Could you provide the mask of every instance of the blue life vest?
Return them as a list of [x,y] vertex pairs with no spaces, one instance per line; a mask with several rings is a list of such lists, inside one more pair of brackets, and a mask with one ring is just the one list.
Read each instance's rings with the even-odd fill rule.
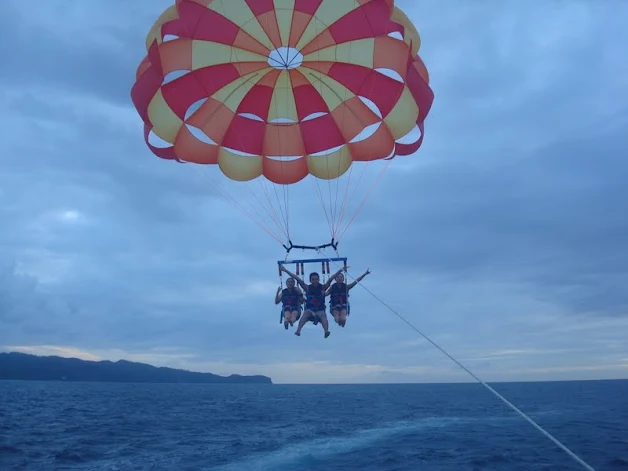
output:
[[306,298],[306,308],[313,311],[321,311],[325,310],[325,297],[323,287],[323,285],[319,283],[317,286],[309,285],[308,288]]
[[335,283],[331,286],[330,295],[330,307],[339,306],[346,306],[348,297],[347,286],[345,283]]
[[292,308],[297,311],[299,304],[299,294],[296,288],[285,288],[282,292],[282,301],[284,309],[287,307]]

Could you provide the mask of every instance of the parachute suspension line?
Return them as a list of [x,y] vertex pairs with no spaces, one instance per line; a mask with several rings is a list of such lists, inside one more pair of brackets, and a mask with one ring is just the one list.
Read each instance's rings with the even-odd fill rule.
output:
[[[265,184],[261,177],[259,177],[256,179],[265,196],[266,196],[266,201],[268,201],[268,207],[262,204],[262,203],[252,189],[251,192],[259,202],[264,208],[266,212],[275,223],[281,232],[288,238],[289,238],[286,228],[282,225],[276,210],[270,198],[270,194],[268,193],[268,189]],[[281,212],[281,207],[279,209]],[[285,223],[285,216],[284,221]],[[282,213],[283,216],[283,210]]]
[[[274,207],[270,203],[270,210],[268,206],[264,205],[259,196],[255,193],[247,181],[244,186],[248,189],[251,194],[263,209],[268,217],[275,223],[279,232],[283,232],[285,236],[286,234],[285,230],[282,226],[277,215]],[[261,186],[261,182],[258,178],[258,181]],[[271,199],[267,198],[269,201]]]
[[[342,209],[340,219],[338,226],[341,227],[345,217],[346,211],[349,205],[349,202],[353,200],[360,185],[366,173],[366,170],[370,162],[368,163],[364,163],[361,173],[351,195],[348,199],[345,193],[344,207]],[[347,185],[346,189],[348,194],[349,185]]]
[[[273,218],[277,225],[281,225],[280,215],[277,212],[275,208],[271,199],[271,196],[269,192],[265,181],[261,177],[256,179],[260,187],[263,192],[269,207],[272,208]],[[281,207],[278,208],[281,213],[281,218],[285,224],[285,217],[283,216],[283,212]],[[287,234],[285,231],[285,226],[283,230],[287,238]]]
[[[560,448],[585,469],[589,471],[595,471],[595,469],[578,456],[565,445],[548,432],[527,415],[470,370],[419,329],[362,283],[357,284],[368,293],[376,300],[431,344],[479,383],[499,399],[523,418]],[[329,257],[323,249],[318,251],[329,261],[339,266],[339,264]]]
[[281,237],[274,233],[262,219],[258,213],[259,220],[252,216],[250,212],[246,211],[242,206],[217,183],[213,181],[211,177],[195,165],[185,166],[194,170],[200,178],[204,178],[210,182],[216,191],[220,193],[224,198],[232,204],[272,238],[276,240],[281,246],[282,244]]
[[[247,189],[253,196],[255,200],[259,203],[259,205],[265,213],[267,217],[271,219],[274,223],[277,236],[280,240],[281,238],[280,232],[284,232],[285,233],[277,219],[262,202],[257,194],[253,191],[248,182],[244,183],[244,185]],[[262,215],[258,209],[251,204],[251,208],[261,221],[265,219]],[[243,202],[247,200],[244,197],[244,193],[242,189],[240,189],[240,193],[243,197],[242,198]],[[268,222],[264,223],[268,226]]]
[[281,213],[285,222],[286,234],[290,240],[289,221],[289,211],[287,193],[287,185],[283,185],[281,186],[283,197],[283,206],[280,200],[276,185],[273,185],[273,189],[280,208]]
[[[334,238],[337,238],[338,234],[337,233],[342,223],[346,209],[347,205],[347,197],[350,184],[354,169],[354,165],[350,166],[347,184],[345,187],[340,210],[340,214],[337,227],[334,233]],[[363,171],[364,173],[364,168]]]
[[291,239],[290,234],[290,226],[289,213],[290,209],[289,202],[290,204],[289,193],[289,186],[287,185],[282,185],[283,189],[284,199],[286,211],[286,226],[287,232],[289,236],[289,240]]
[[375,182],[371,186],[369,190],[363,199],[360,205],[353,215],[349,222],[347,224],[344,230],[340,235],[339,239],[343,237],[357,216],[361,211],[365,205],[368,199],[383,176],[385,172],[390,164],[391,160],[388,160],[384,165],[377,178]]
[[[272,184],[273,189],[275,197],[277,201],[280,213],[284,224],[285,232],[288,241],[292,238],[290,236],[289,223],[289,212],[287,194],[287,185],[282,185],[283,198],[283,205],[280,199],[276,184]],[[268,193],[266,182],[264,182],[264,190]],[[283,161],[282,164],[283,167]]]
[[[208,174],[201,169],[194,167],[197,171],[202,173],[211,183],[213,183],[215,188],[219,189],[222,195],[260,227],[261,227],[281,244],[281,236],[276,226],[274,230],[266,219],[255,206],[251,205],[248,211],[232,196],[221,188],[218,184],[214,182]],[[236,188],[233,192],[238,192],[242,195],[244,195],[242,188]],[[247,201],[243,196],[240,201]]]
[[282,218],[285,225],[285,230],[287,238],[290,239],[289,220],[289,213],[288,202],[286,194],[286,185],[282,185],[282,198],[280,199],[279,193],[277,189],[277,185],[273,184],[273,191],[275,195]]
[[333,235],[333,225],[332,221],[329,216],[326,205],[325,204],[324,199],[322,195],[322,191],[320,186],[319,179],[313,176],[312,177],[314,180],[316,186],[317,192],[317,194],[321,203],[329,228],[331,234]]

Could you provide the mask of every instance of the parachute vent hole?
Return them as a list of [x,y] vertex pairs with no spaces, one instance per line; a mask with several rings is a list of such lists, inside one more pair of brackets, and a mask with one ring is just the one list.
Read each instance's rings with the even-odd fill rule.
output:
[[288,70],[297,68],[301,66],[304,58],[302,54],[297,49],[290,47],[280,47],[269,54],[267,62],[273,68],[281,70]]

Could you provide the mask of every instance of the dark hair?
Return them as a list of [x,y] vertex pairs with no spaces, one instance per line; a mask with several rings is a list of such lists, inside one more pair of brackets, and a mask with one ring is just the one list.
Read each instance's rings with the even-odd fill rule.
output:
[[310,272],[309,278],[311,282],[312,278],[313,277],[315,276],[320,278],[319,274],[316,272],[312,272],[311,274]]

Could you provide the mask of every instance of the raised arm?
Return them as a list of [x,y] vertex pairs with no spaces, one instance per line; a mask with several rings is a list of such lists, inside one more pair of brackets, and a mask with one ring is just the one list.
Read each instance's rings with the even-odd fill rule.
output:
[[346,269],[345,268],[341,268],[328,279],[323,286],[323,289],[326,291],[330,286],[333,281],[342,271],[346,271]]
[[307,286],[302,279],[295,274],[289,271],[284,265],[280,265],[280,271],[287,273],[290,276],[295,279],[298,284],[305,290],[307,290]]
[[371,273],[369,268],[364,273],[357,278],[351,283],[347,285],[347,291],[351,289],[356,286],[358,282],[359,282],[367,275]]
[[282,289],[280,285],[277,290],[276,296],[275,299],[275,304],[279,304],[281,301],[283,296],[282,295]]

